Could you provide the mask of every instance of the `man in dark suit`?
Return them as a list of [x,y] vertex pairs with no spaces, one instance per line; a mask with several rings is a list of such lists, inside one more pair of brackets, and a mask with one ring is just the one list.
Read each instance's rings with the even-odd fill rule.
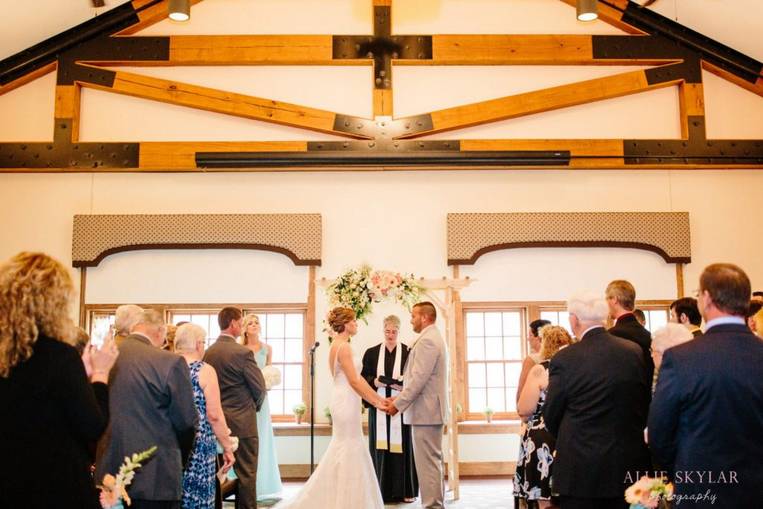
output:
[[594,294],[581,294],[568,301],[571,328],[580,341],[559,351],[550,361],[548,392],[543,412],[547,429],[556,437],[556,457],[552,466],[553,489],[560,494],[561,509],[593,508],[600,509],[625,509],[624,490],[650,467],[649,454],[644,442],[643,431],[647,420],[649,384],[644,379],[643,355],[638,345],[608,333],[604,327],[608,311],[606,301]]
[[226,307],[219,312],[218,318],[221,334],[217,340],[205,353],[204,360],[215,369],[219,380],[223,412],[233,435],[239,437],[239,446],[235,454],[236,463],[234,468],[238,479],[236,501],[237,507],[248,509],[257,507],[256,483],[258,447],[258,434],[256,413],[260,408],[266,396],[266,387],[263,375],[257,365],[252,351],[236,342],[236,338],[240,335],[243,318],[241,310],[233,307]]
[[610,316],[614,321],[614,326],[608,330],[610,334],[636,343],[641,349],[646,370],[644,376],[651,388],[654,371],[654,363],[651,357],[651,334],[644,326],[639,323],[634,314],[636,295],[635,289],[630,282],[623,280],[614,280],[607,286],[605,294]]
[[676,490],[684,505],[694,508],[745,508],[760,507],[763,502],[763,440],[763,342],[748,329],[744,319],[750,300],[750,281],[741,268],[731,264],[712,264],[701,274],[698,306],[706,324],[705,334],[691,341],[667,350],[664,355],[649,418],[649,444],[656,461],[671,474]]
[[702,318],[698,308],[697,300],[691,297],[685,297],[676,300],[671,303],[669,313],[669,321],[675,323],[679,323],[691,331],[694,337],[701,335],[702,331],[700,327]]
[[146,311],[141,313],[129,336],[122,342],[118,359],[111,373],[109,390],[111,431],[107,439],[103,456],[97,466],[97,478],[99,482],[107,472],[116,475],[125,457],[155,446],[159,449],[137,472],[129,491],[133,509],[180,509],[182,494],[182,475],[183,467],[192,449],[197,421],[197,416],[188,366],[182,357],[161,350],[165,333],[165,326],[161,315],[155,311]]

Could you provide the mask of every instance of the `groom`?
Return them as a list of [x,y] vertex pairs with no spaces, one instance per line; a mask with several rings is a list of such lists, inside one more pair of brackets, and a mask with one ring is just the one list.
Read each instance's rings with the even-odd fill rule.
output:
[[448,365],[446,347],[441,335],[435,324],[437,311],[431,302],[420,302],[413,307],[411,321],[414,332],[421,334],[411,345],[409,356],[403,375],[404,389],[396,398],[389,398],[391,403],[388,413],[393,416],[399,411],[404,413],[403,422],[412,426],[415,463],[419,481],[423,507],[429,509],[444,509],[443,475],[442,468],[442,446],[443,426],[447,418],[447,400],[446,385]]

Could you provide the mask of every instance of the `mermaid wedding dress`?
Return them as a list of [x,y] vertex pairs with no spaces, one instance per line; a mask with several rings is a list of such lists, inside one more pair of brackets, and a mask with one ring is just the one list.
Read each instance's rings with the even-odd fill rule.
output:
[[[286,509],[383,509],[384,505],[373,465],[369,454],[367,440],[363,437],[361,419],[361,398],[352,388],[338,361],[338,354],[333,369],[333,385],[330,406],[333,423],[332,437],[328,447],[314,472],[297,496],[283,507]],[[353,360],[356,370],[360,373],[360,360],[353,355]]]

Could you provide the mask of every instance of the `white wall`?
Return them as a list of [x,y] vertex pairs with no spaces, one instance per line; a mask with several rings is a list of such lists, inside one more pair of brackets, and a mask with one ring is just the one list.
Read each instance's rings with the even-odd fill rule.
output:
[[[467,171],[315,173],[75,174],[0,175],[0,259],[22,250],[44,250],[70,266],[72,215],[91,213],[321,213],[323,218],[323,263],[317,277],[333,278],[345,269],[367,262],[378,268],[411,272],[418,276],[439,277],[452,274],[446,263],[446,214],[452,212],[603,211],[686,211],[690,212],[693,262],[685,268],[686,290],[693,290],[702,267],[717,260],[738,263],[747,270],[756,288],[763,288],[759,215],[763,171],[482,170]],[[88,302],[304,302],[308,272],[276,254],[239,251],[119,253],[88,272]],[[491,253],[461,271],[475,280],[463,294],[464,301],[509,300],[561,300],[579,288],[602,289],[608,280],[622,276],[635,281],[640,298],[669,299],[675,296],[675,269],[653,253],[626,249],[527,249]],[[87,90],[83,95],[83,140],[161,140],[324,139],[328,136]],[[591,137],[678,137],[679,131],[676,89],[662,90],[449,133],[440,137],[511,137],[534,138]],[[144,33],[363,33],[370,30],[370,1],[339,0],[327,2],[259,0],[206,0],[194,8],[190,24],[159,23]],[[371,77],[369,68],[134,69],[140,72],[358,115],[370,115]],[[578,25],[571,8],[555,0],[428,0],[419,2],[396,2],[395,23],[397,33],[515,32],[520,33],[618,33],[602,23]],[[395,70],[395,110],[400,116],[618,72],[623,68],[540,68],[401,68]],[[0,97],[0,141],[33,141],[51,139],[54,76],[49,75]],[[763,139],[763,99],[707,74],[705,85],[710,135]],[[669,16],[690,19],[697,30],[706,22],[715,37],[763,59],[760,46],[751,44],[761,31],[756,2],[746,0],[724,8],[724,25],[706,13],[710,0],[658,2]],[[462,438],[461,456],[470,461],[514,460],[515,443],[499,436]],[[25,7],[12,5],[0,25],[0,59],[23,48]],[[394,312],[403,315],[402,340],[414,338],[403,309],[381,304],[354,341],[358,353],[381,339],[382,316]],[[329,380],[325,345],[318,350],[318,410],[329,404]],[[279,439],[283,463],[306,461],[304,441]],[[39,28],[39,40],[54,33],[47,15]],[[319,291],[317,315],[320,321],[328,305]],[[55,12],[64,2],[45,0]]]

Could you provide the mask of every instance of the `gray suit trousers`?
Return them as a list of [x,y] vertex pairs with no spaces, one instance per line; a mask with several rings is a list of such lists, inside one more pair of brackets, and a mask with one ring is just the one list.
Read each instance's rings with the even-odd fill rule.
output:
[[444,499],[442,451],[443,425],[438,425],[412,425],[414,457],[420,487],[422,507],[428,509],[444,509]]
[[241,509],[256,509],[257,505],[257,497],[256,490],[258,459],[258,437],[254,437],[240,438],[239,446],[234,454],[236,461],[234,467],[238,480],[238,485],[236,497],[236,508]]

